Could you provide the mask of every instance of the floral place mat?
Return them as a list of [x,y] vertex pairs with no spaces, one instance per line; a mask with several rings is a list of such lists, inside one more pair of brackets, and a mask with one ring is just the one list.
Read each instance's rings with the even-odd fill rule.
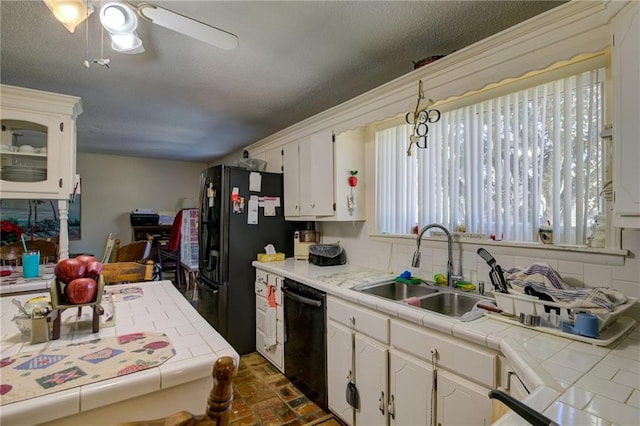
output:
[[159,366],[175,355],[175,351],[168,337],[163,333],[152,333],[140,332],[114,337],[94,339],[88,341],[50,348],[29,353],[20,353],[0,360],[0,405],[8,404],[116,377]]

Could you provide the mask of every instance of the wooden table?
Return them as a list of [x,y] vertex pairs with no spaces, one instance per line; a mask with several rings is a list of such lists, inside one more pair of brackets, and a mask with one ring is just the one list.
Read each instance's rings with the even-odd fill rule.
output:
[[180,267],[182,271],[186,285],[186,295],[191,288],[192,293],[191,294],[191,301],[195,299],[197,288],[197,278],[199,271],[198,266],[190,266],[182,261]]

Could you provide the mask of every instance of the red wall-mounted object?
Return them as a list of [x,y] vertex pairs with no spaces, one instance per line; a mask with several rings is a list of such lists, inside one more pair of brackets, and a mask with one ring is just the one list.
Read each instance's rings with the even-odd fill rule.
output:
[[356,176],[358,172],[356,171],[350,171],[350,175],[348,179],[348,183],[351,188],[356,187],[358,181],[357,176]]

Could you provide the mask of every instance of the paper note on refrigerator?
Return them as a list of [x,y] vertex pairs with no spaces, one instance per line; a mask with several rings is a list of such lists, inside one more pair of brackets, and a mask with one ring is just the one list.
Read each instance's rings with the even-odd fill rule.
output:
[[251,172],[249,175],[249,191],[254,192],[260,192],[261,190],[261,179],[262,177],[260,173],[255,172]]
[[248,204],[248,210],[247,223],[250,224],[258,224],[258,212],[259,206],[258,197],[253,195],[251,195]]
[[265,196],[264,199],[264,216],[276,216],[276,197],[269,197]]
[[263,207],[264,209],[265,204],[265,200],[273,200],[275,208],[276,207],[281,207],[281,201],[280,197],[266,196],[261,196],[258,198],[259,202],[259,207]]

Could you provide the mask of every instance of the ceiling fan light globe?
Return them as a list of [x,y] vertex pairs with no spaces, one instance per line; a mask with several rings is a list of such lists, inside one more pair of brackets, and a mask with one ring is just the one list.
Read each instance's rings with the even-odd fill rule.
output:
[[80,15],[80,11],[74,5],[68,4],[62,4],[58,10],[57,16],[64,22],[72,22],[77,19]]
[[111,7],[105,9],[104,14],[104,20],[110,28],[122,28],[126,21],[125,16],[119,8]]
[[56,19],[62,23],[63,25],[69,32],[74,33],[76,27],[88,17],[94,10],[93,6],[90,2],[86,2],[83,0],[44,0],[45,4],[51,11]]
[[112,49],[119,52],[127,53],[140,48],[142,46],[142,42],[135,32],[125,34],[111,34],[112,45]]
[[124,4],[111,2],[106,4],[101,8],[100,15],[100,20],[102,25],[110,34],[123,35],[132,33],[136,30],[138,23],[137,17],[133,10]]

